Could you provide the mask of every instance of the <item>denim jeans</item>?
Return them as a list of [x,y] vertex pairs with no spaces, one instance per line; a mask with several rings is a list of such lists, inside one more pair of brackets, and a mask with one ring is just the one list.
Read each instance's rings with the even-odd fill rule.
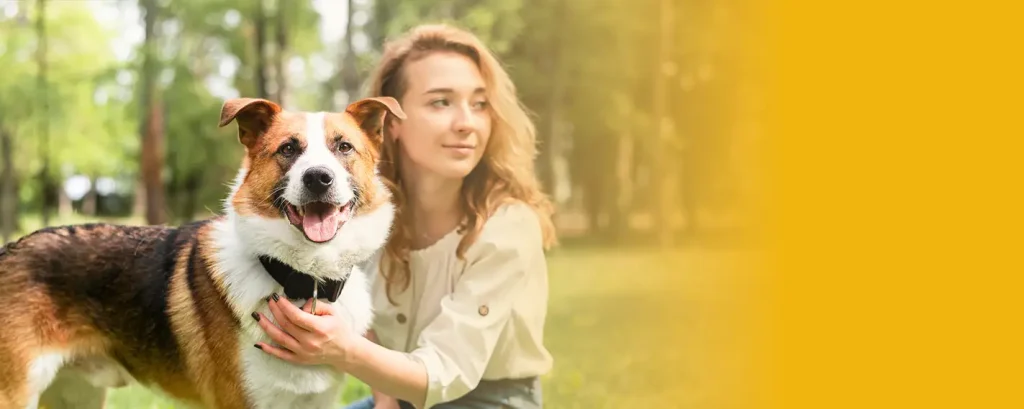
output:
[[[494,409],[505,408],[528,409],[542,409],[542,398],[539,378],[533,377],[531,378],[508,380],[481,381],[477,387],[466,395],[453,401],[439,404],[432,407],[434,409]],[[373,409],[374,403],[372,396],[345,406],[343,409]],[[400,408],[405,409],[413,409],[413,405],[400,400]]]

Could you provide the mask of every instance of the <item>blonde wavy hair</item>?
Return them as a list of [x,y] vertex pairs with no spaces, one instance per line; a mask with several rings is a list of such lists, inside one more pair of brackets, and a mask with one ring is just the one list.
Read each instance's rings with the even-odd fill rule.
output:
[[[518,97],[514,84],[492,52],[473,34],[445,24],[430,24],[415,27],[400,38],[386,43],[381,60],[371,78],[369,93],[373,96],[389,96],[401,101],[407,87],[404,71],[406,64],[436,52],[454,52],[467,57],[476,63],[486,84],[486,91],[493,123],[491,136],[480,163],[464,179],[460,201],[465,217],[459,231],[464,234],[456,250],[456,256],[463,260],[465,252],[477,239],[486,221],[501,205],[514,201],[520,201],[530,206],[540,219],[544,249],[551,248],[557,241],[552,217],[553,205],[542,191],[534,170],[534,160],[537,154],[535,127]],[[400,175],[399,144],[388,132],[389,126],[385,125],[379,172],[391,191],[397,212],[392,233],[386,245],[380,271],[385,281],[388,300],[395,305],[393,295],[406,289],[409,284],[409,255],[411,250],[410,221],[404,216],[406,200]]]

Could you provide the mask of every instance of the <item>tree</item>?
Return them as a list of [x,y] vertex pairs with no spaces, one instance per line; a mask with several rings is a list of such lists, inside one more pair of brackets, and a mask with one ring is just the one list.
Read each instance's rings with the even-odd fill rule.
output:
[[669,168],[665,142],[671,137],[673,122],[669,115],[670,103],[670,89],[669,80],[675,69],[672,59],[672,53],[674,45],[673,34],[675,7],[672,0],[660,0],[659,7],[660,20],[658,25],[660,30],[658,42],[658,54],[653,74],[654,118],[657,125],[654,142],[649,144],[651,150],[649,154],[653,162],[652,169],[652,184],[655,188],[653,197],[655,205],[653,221],[656,228],[658,243],[664,246],[669,246],[673,243],[671,218],[673,208],[671,200],[674,186],[671,182],[672,172]]
[[14,169],[13,156],[13,139],[9,131],[0,122],[0,157],[3,161],[0,171],[0,238],[5,242],[11,239],[13,233],[16,225],[17,207],[16,174]]
[[[47,118],[49,114],[49,104],[50,100],[47,76],[48,67],[47,62],[46,0],[37,0],[36,33],[38,43],[36,56],[38,69],[37,76],[38,87],[37,91],[40,95],[40,113],[39,118]],[[42,220],[44,225],[48,225],[53,205],[52,196],[56,189],[50,174],[50,137],[49,120],[39,120],[39,155],[42,165],[39,175]]]
[[255,73],[257,92],[257,98],[269,98],[268,83],[266,76],[266,65],[267,59],[266,55],[268,30],[265,1],[261,0],[255,1],[255,17],[254,21],[255,27],[255,48],[256,52],[255,63],[253,67]]
[[291,2],[284,0],[278,0],[276,12],[276,25],[275,29],[276,47],[275,54],[276,94],[275,98],[279,105],[286,106],[287,81],[288,74],[286,70],[288,58],[288,12]]
[[146,222],[151,225],[164,223],[166,219],[164,208],[164,189],[162,177],[164,162],[163,147],[164,129],[163,106],[158,94],[157,79],[160,68],[156,51],[159,8],[155,0],[140,0],[144,17],[144,27],[145,35],[142,46],[142,62],[140,104],[142,117],[140,133],[142,138],[140,161],[141,166],[143,194],[144,201]]
[[355,2],[352,0],[347,0],[346,17],[345,16],[346,25],[343,51],[339,66],[338,76],[340,85],[346,96],[346,103],[356,100],[360,92],[362,74],[359,69],[357,56],[354,44],[354,38],[356,33],[353,21],[355,13]]

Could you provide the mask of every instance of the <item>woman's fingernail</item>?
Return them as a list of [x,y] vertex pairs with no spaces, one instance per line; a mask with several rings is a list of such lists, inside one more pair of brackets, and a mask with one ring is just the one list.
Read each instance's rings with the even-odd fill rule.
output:
[[275,301],[279,301],[279,297],[275,292],[274,294],[273,292],[272,297],[274,300]]
[[258,344],[254,344],[254,347],[258,349],[262,350],[262,346]]
[[252,315],[253,319],[257,321],[257,323],[260,319],[259,314],[257,312],[253,312]]

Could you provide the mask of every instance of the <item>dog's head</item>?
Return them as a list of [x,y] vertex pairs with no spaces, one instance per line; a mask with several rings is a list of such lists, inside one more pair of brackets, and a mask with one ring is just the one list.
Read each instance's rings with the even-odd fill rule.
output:
[[[341,113],[284,112],[276,103],[263,99],[239,98],[226,101],[221,112],[220,127],[237,121],[239,141],[247,148],[242,173],[227,204],[229,213],[255,228],[246,232],[256,235],[264,235],[281,242],[267,244],[272,247],[282,243],[294,251],[294,247],[307,245],[335,247],[344,246],[344,242],[358,241],[360,221],[382,211],[387,211],[385,232],[390,229],[392,207],[387,190],[380,181],[376,171],[381,149],[383,123],[388,113],[402,119],[406,116],[395,99],[386,97],[363,99],[352,103]],[[375,225],[361,227],[381,230],[379,220]]]

